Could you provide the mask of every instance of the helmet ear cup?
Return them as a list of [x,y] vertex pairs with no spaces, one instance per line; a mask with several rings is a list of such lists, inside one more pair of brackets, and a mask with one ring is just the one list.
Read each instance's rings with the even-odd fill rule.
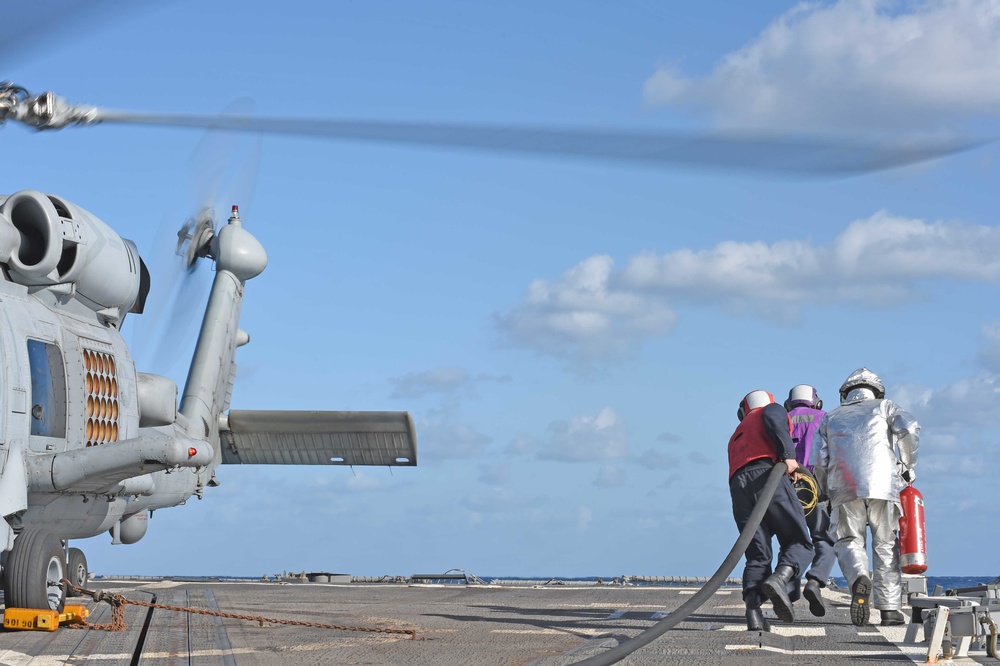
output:
[[792,407],[790,403],[790,400],[786,400],[783,404],[783,408],[784,407],[786,411],[791,411]]
[[739,421],[743,420],[746,414],[743,401],[741,401],[740,405],[737,411],[737,416]]
[[820,410],[822,410],[823,404],[823,403],[822,399],[819,399],[815,405],[815,409]]

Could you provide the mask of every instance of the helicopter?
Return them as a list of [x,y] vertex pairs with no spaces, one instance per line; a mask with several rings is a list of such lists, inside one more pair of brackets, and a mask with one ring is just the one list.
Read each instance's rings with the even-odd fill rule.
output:
[[5,421],[0,482],[5,600],[8,607],[62,609],[67,594],[62,578],[83,586],[89,577],[86,555],[66,542],[109,532],[115,544],[134,544],[145,535],[151,511],[178,505],[218,484],[214,471],[219,464],[260,464],[416,466],[417,462],[414,421],[408,412],[228,411],[235,373],[235,350],[250,340],[238,324],[245,284],[264,270],[268,257],[259,242],[244,229],[236,205],[226,224],[215,230],[210,210],[181,228],[175,253],[187,268],[204,259],[214,263],[215,277],[184,392],[170,378],[138,371],[120,329],[127,314],[141,315],[150,289],[150,274],[134,242],[121,237],[92,213],[60,197],[29,190],[0,197],[0,226],[3,239],[3,316],[4,384],[11,387],[10,414]]
[[178,388],[170,378],[138,372],[119,329],[127,313],[141,314],[150,287],[149,273],[133,242],[121,238],[97,217],[64,199],[32,190],[0,197],[0,234],[3,238],[2,314],[3,384],[9,387],[0,478],[5,601],[8,607],[62,609],[66,594],[63,577],[80,586],[89,578],[86,557],[78,547],[65,550],[65,542],[110,532],[115,543],[132,544],[146,535],[149,511],[179,505],[217,484],[214,471],[218,464],[417,465],[413,418],[406,412],[321,412],[227,411],[233,383],[235,350],[250,339],[237,325],[245,284],[266,267],[266,252],[243,227],[235,206],[227,223],[216,231],[206,217],[184,235],[182,247],[189,262],[207,258],[215,263],[216,273],[187,382],[178,402]]

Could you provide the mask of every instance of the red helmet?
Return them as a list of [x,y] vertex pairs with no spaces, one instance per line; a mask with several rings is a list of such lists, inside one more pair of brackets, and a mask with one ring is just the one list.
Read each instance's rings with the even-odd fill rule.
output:
[[737,413],[738,418],[741,422],[747,414],[754,410],[776,402],[772,394],[763,390],[756,390],[749,392],[741,401]]

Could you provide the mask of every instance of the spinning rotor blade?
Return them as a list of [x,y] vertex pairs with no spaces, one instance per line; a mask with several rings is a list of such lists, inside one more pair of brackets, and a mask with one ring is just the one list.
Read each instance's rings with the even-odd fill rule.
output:
[[121,123],[200,128],[319,137],[344,140],[389,143],[623,161],[663,167],[684,165],[770,172],[789,175],[846,176],[913,164],[979,147],[995,140],[963,137],[885,141],[830,137],[783,137],[760,134],[715,133],[711,134],[557,129],[540,127],[506,126],[252,117],[245,115],[195,115],[138,113],[91,108],[89,117],[80,123]]
[[249,206],[259,169],[260,139],[208,132],[191,157],[198,204],[192,215],[179,224],[176,217],[165,218],[158,231],[152,251],[151,272],[151,289],[152,307],[147,306],[148,314],[135,323],[136,340],[144,370],[169,375],[181,360],[194,342],[205,308],[212,277],[207,262],[199,260],[210,255],[210,246],[216,230],[225,221],[232,204],[237,203],[243,207]]
[[14,0],[4,3],[4,19],[0,24],[0,61],[6,66],[46,53],[56,44],[61,44],[79,34],[90,33],[108,24],[112,24],[131,14],[156,9],[167,4],[161,0],[46,0],[42,2],[27,0]]

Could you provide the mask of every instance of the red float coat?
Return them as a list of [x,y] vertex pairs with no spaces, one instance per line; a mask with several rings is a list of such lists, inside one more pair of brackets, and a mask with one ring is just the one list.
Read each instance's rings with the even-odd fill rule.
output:
[[[779,405],[774,404],[753,410],[742,420],[729,441],[728,447],[730,479],[741,468],[754,460],[765,459],[775,462],[789,458],[795,458],[795,450],[791,437],[792,425],[786,411]],[[780,426],[783,421],[786,427]]]

